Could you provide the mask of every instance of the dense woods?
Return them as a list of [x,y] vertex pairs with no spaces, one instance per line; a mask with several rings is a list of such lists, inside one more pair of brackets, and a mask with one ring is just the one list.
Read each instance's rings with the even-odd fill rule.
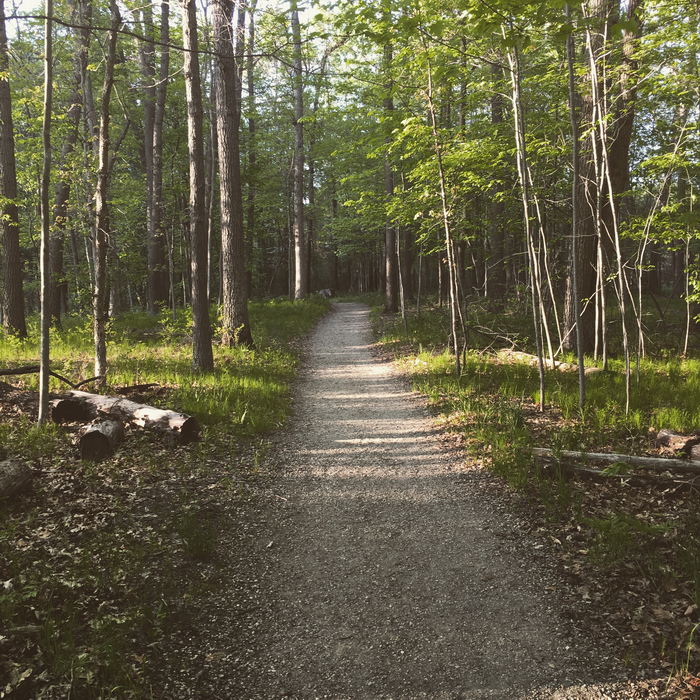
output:
[[[455,354],[468,339],[470,301],[482,297],[498,304],[522,302],[531,308],[533,349],[551,357],[576,348],[607,361],[610,344],[629,360],[645,354],[645,306],[665,297],[685,300],[688,318],[677,344],[686,353],[696,328],[697,233],[698,6],[696,2],[590,0],[584,3],[356,2],[299,7],[296,3],[212,3],[204,12],[184,3],[180,14],[168,5],[103,5],[79,0],[55,4],[51,23],[39,8],[3,16],[0,26],[3,228],[3,324],[7,331],[23,337],[27,318],[40,306],[40,238],[47,237],[46,314],[58,328],[65,313],[93,314],[97,375],[106,372],[105,328],[110,315],[125,309],[193,308],[195,366],[211,368],[208,303],[222,304],[215,341],[251,344],[246,307],[248,296],[302,298],[321,287],[343,292],[383,291],[390,312],[435,294],[451,308]],[[52,203],[46,230],[39,217],[41,192],[49,187]],[[52,60],[43,63],[45,35],[53,32]],[[44,102],[51,117],[42,132]],[[42,97],[42,74],[52,89]]]
[[0,617],[11,622],[0,644],[0,687],[28,698],[51,686],[56,696],[147,697],[165,675],[159,644],[185,628],[203,591],[223,586],[220,560],[234,571],[250,565],[245,533],[225,555],[217,549],[220,532],[247,533],[266,519],[276,473],[265,473],[266,433],[281,427],[287,415],[301,338],[328,309],[331,295],[372,302],[377,347],[396,360],[454,433],[473,467],[485,464],[525,500],[529,523],[565,570],[572,611],[630,652],[628,667],[659,675],[699,669],[700,545],[696,476],[700,436],[700,220],[697,207],[700,182],[700,5],[698,0],[181,0],[50,0],[13,4],[0,0],[0,361],[0,447]]

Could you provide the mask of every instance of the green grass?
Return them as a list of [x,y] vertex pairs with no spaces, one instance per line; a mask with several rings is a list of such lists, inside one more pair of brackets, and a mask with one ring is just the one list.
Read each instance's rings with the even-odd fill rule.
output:
[[[295,340],[308,331],[328,308],[328,302],[315,298],[302,302],[279,300],[250,303],[250,313],[256,349],[214,347],[215,369],[212,373],[195,373],[192,368],[189,335],[190,320],[188,311],[179,311],[176,320],[168,313],[153,316],[143,312],[133,312],[119,316],[110,322],[108,352],[108,385],[117,386],[152,382],[172,387],[167,399],[169,407],[194,415],[204,424],[225,423],[235,427],[238,433],[250,435],[276,428],[286,416],[288,389],[297,361]],[[52,330],[51,346],[52,370],[74,379],[92,377],[92,327],[81,318],[65,318],[62,331]],[[22,342],[11,336],[0,337],[0,366],[13,366],[35,362],[39,352],[36,323],[33,318],[28,339]],[[19,380],[28,388],[37,388],[38,375],[26,375]],[[51,391],[63,391],[67,386],[52,378]]]
[[[680,358],[671,338],[652,334],[649,344],[655,352],[640,361],[638,378],[633,375],[630,411],[625,413],[624,363],[617,356],[610,359],[607,371],[587,376],[585,409],[579,410],[577,373],[546,372],[546,410],[543,418],[538,416],[539,380],[537,368],[516,362],[499,363],[493,353],[500,347],[510,347],[509,338],[519,350],[533,352],[526,315],[512,310],[493,313],[477,307],[472,314],[471,325],[495,330],[498,336],[472,331],[460,378],[455,375],[455,357],[447,351],[449,324],[445,309],[432,308],[418,316],[412,312],[406,329],[399,317],[384,315],[378,307],[373,316],[378,341],[393,352],[402,368],[411,376],[414,388],[428,397],[434,409],[448,426],[462,435],[466,450],[524,494],[529,507],[550,525],[554,533],[573,527],[585,539],[591,561],[604,571],[633,572],[659,596],[670,590],[684,590],[687,598],[700,606],[700,520],[691,501],[650,488],[646,495],[636,495],[633,487],[614,481],[604,487],[605,500],[596,500],[597,490],[569,478],[554,464],[545,472],[541,463],[533,459],[531,448],[536,445],[560,450],[609,451],[641,455],[653,446],[653,431],[664,428],[687,433],[700,429],[700,360],[696,357]],[[685,646],[687,639],[668,638],[668,654],[690,658]],[[693,652],[692,662],[696,667],[699,659]],[[596,364],[588,357],[586,365]]]
[[[222,585],[219,538],[222,528],[235,533],[227,508],[242,509],[257,491],[265,448],[264,433],[279,426],[289,411],[290,383],[297,367],[301,339],[329,307],[323,299],[301,302],[273,301],[250,304],[256,350],[215,347],[215,372],[200,374],[192,371],[188,314],[180,312],[176,318],[131,312],[112,320],[110,327],[108,392],[114,386],[153,382],[169,387],[160,403],[196,415],[205,425],[203,441],[187,446],[165,447],[156,436],[137,432],[130,434],[115,456],[101,463],[81,462],[65,428],[51,424],[38,429],[29,418],[9,417],[0,424],[0,446],[11,456],[25,460],[38,472],[29,494],[0,503],[0,611],[4,636],[0,666],[0,688],[11,687],[15,697],[37,697],[50,686],[55,697],[98,698],[145,698],[156,693],[151,686],[160,666],[159,645],[168,636],[186,633],[190,606],[201,595]],[[82,319],[67,318],[62,331],[52,331],[52,368],[75,380],[93,375],[91,329]],[[0,367],[36,363],[38,348],[34,319],[26,341],[0,337]],[[12,384],[36,388],[37,375],[11,378]],[[52,381],[53,390],[65,390],[65,385]]]

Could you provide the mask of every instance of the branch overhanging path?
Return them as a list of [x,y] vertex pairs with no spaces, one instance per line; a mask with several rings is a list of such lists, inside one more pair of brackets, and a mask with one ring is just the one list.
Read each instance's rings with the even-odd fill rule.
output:
[[[243,622],[228,620],[198,636],[220,655],[197,648],[210,662],[198,693],[220,693],[244,687],[246,697],[340,697],[593,698],[580,684],[594,682],[602,647],[585,641],[557,612],[556,582],[549,578],[534,542],[521,534],[525,525],[499,504],[498,493],[504,487],[484,471],[463,469],[461,455],[444,445],[434,422],[389,364],[372,357],[368,309],[363,304],[338,304],[315,331],[295,397],[294,416],[268,456],[274,473],[270,512],[255,519],[267,524],[252,539],[261,574],[249,598],[233,591],[215,607],[242,606],[248,611]],[[253,629],[257,651],[251,652],[238,637],[242,628]]]

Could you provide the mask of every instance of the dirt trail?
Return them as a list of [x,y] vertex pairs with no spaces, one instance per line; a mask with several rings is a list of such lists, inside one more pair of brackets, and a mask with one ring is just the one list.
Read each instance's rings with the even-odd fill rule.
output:
[[257,680],[249,692],[260,697],[429,697],[434,698],[605,697],[601,687],[573,688],[594,681],[590,676],[591,641],[575,645],[569,625],[559,618],[555,588],[537,559],[537,546],[518,535],[519,522],[499,507],[494,479],[477,470],[463,470],[459,458],[438,442],[434,422],[388,364],[371,356],[368,309],[361,304],[338,304],[318,328],[312,340],[307,368],[297,388],[294,417],[274,456],[286,472],[276,490],[284,500],[268,548],[271,563],[268,571],[274,604],[273,614],[263,629],[264,651],[255,661]]

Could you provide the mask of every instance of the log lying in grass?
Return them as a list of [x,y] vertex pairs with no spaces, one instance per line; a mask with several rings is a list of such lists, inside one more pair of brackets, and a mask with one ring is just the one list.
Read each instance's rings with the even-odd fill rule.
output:
[[557,478],[562,477],[567,480],[576,477],[605,484],[612,479],[622,480],[634,486],[646,486],[650,484],[669,486],[681,486],[688,485],[692,482],[672,478],[668,479],[656,474],[614,474],[605,472],[601,469],[582,466],[568,462],[555,461],[554,458],[542,458],[544,462],[543,469],[548,475]]
[[700,459],[700,435],[683,435],[667,429],[662,429],[657,433],[656,442],[658,446],[667,447],[676,452],[682,452],[688,455],[693,459]]
[[691,461],[682,459],[662,458],[638,456],[610,453],[594,453],[564,450],[556,452],[548,448],[533,448],[533,456],[542,458],[555,459],[559,457],[573,460],[592,461],[600,461],[610,463],[622,463],[638,469],[647,469],[655,471],[673,471],[700,474],[700,461]]
[[0,462],[0,499],[12,496],[20,492],[24,489],[29,486],[33,475],[32,471],[25,463],[12,459],[7,459]]
[[[513,361],[527,364],[531,366],[538,366],[538,360],[537,356],[524,352],[507,349],[498,350],[497,356],[499,359],[512,362]],[[576,364],[555,361],[554,366],[548,358],[544,358],[544,365],[546,369],[552,369],[565,372],[574,372],[579,370]],[[589,367],[584,370],[586,375],[597,373],[603,370],[597,367]]]
[[119,421],[111,420],[97,420],[86,426],[82,431],[78,442],[81,458],[87,460],[98,461],[112,455],[116,449],[118,443],[122,440],[124,431],[122,425]]
[[191,416],[173,411],[137,403],[124,398],[107,396],[72,390],[66,398],[51,401],[52,417],[55,422],[90,420],[99,417],[114,419],[141,428],[155,430],[176,438],[178,442],[185,444],[197,440],[201,429],[197,420]]

